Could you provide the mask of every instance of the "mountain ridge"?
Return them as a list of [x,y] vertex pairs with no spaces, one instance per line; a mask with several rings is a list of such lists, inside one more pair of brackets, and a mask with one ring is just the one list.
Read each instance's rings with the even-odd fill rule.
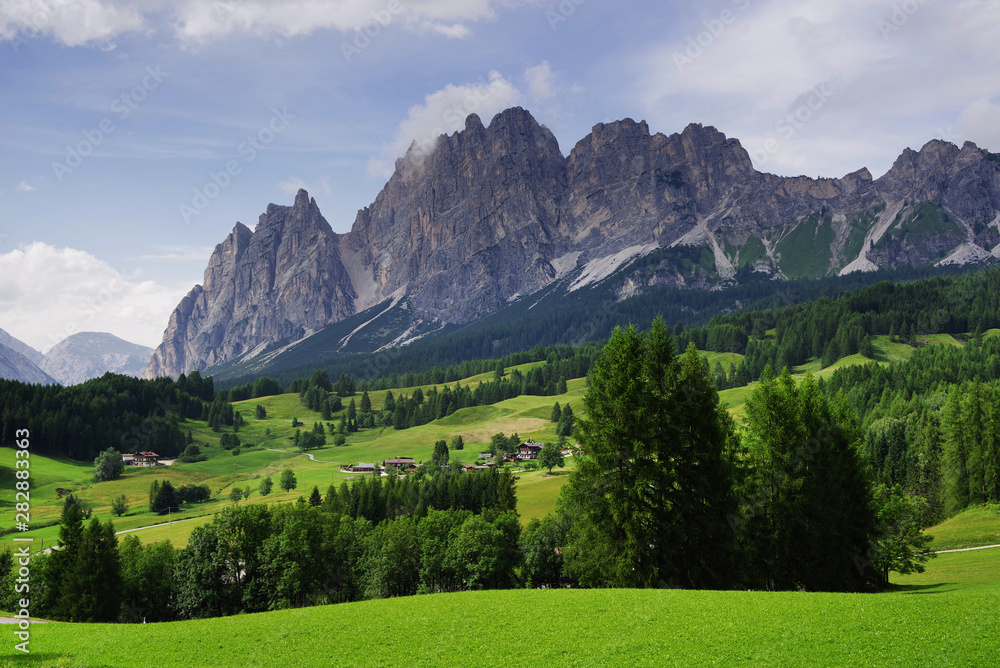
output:
[[440,137],[430,151],[411,147],[372,204],[360,210],[349,233],[335,234],[306,192],[300,189],[291,208],[270,204],[253,231],[239,223],[213,254],[203,281],[179,304],[145,373],[147,377],[208,369],[291,343],[390,299],[396,318],[374,318],[360,327],[381,327],[380,346],[401,345],[449,325],[468,323],[573,274],[575,288],[604,278],[660,247],[691,247],[701,254],[694,259],[667,260],[620,279],[622,299],[655,285],[706,288],[731,282],[742,267],[777,278],[808,278],[884,268],[986,260],[1000,255],[1000,158],[968,142],[961,147],[934,139],[919,150],[905,149],[888,172],[875,180],[866,168],[835,179],[779,176],[756,171],[740,142],[707,125],[691,124],[675,135],[651,134],[645,121],[625,120],[598,124],[563,157],[553,134],[517,106],[495,115],[488,127],[473,113],[462,131]]
[[78,332],[62,340],[46,353],[39,368],[62,385],[75,385],[100,376],[108,372],[127,375],[139,376],[145,371],[154,349],[126,341],[109,333],[101,332]]

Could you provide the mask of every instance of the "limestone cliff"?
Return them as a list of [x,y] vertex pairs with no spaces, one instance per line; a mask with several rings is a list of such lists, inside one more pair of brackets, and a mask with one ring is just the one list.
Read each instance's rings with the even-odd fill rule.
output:
[[[597,126],[564,157],[553,134],[522,108],[513,108],[496,115],[486,127],[476,114],[468,117],[464,130],[441,138],[430,148],[412,147],[372,204],[359,211],[349,234],[336,235],[305,192],[300,190],[292,207],[270,205],[252,232],[240,223],[213,254],[203,280],[177,307],[145,374],[151,376],[215,367],[294,343],[314,331],[386,302],[405,312],[401,317],[362,316],[342,340],[357,342],[366,317],[380,322],[379,345],[398,345],[442,323],[465,323],[487,315],[518,296],[526,296],[561,280],[570,292],[616,275],[616,293],[622,300],[655,285],[706,288],[740,279],[742,269],[785,279],[809,278],[878,268],[975,261],[1000,256],[1000,157],[968,143],[961,147],[935,140],[918,151],[906,149],[888,173],[876,180],[865,168],[835,180],[777,176],[756,171],[741,144],[713,128],[692,124],[676,135],[651,134],[646,123],[629,119]],[[623,269],[657,250],[639,270]]]

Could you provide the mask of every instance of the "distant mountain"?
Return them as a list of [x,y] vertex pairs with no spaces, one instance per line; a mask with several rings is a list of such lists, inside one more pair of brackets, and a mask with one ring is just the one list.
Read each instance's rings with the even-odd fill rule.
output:
[[148,363],[153,352],[151,348],[128,342],[109,333],[81,332],[68,337],[47,352],[40,366],[50,376],[63,385],[75,385],[100,376],[107,372],[140,377]]
[[40,364],[45,355],[23,342],[2,329],[0,329],[0,344],[9,348],[19,353],[35,364]]
[[23,354],[5,345],[0,344],[0,378],[35,384],[52,384],[56,382]]
[[906,149],[887,173],[875,180],[866,168],[837,179],[783,177],[756,171],[741,143],[710,127],[694,124],[674,135],[650,134],[647,124],[629,119],[597,126],[564,157],[553,134],[523,109],[513,107],[495,116],[487,128],[472,114],[462,131],[440,138],[429,152],[412,147],[373,203],[359,212],[350,233],[336,235],[306,191],[300,190],[291,207],[270,204],[253,231],[239,223],[212,255],[203,281],[178,304],[146,371],[147,377],[261,362],[334,324],[344,352],[396,347],[479,319],[520,298],[550,287],[566,295],[589,285],[612,281],[617,300],[629,299],[654,286],[708,289],[748,280],[817,278],[861,271],[992,261],[1000,257],[1000,157],[967,142],[961,147],[935,139],[918,152]]

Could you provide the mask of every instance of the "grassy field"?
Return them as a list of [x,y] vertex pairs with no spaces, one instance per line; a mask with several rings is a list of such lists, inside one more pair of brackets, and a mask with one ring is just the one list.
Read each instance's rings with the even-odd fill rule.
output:
[[[494,433],[517,434],[541,442],[556,440],[555,424],[548,420],[554,402],[572,405],[577,415],[582,415],[586,379],[569,380],[566,394],[553,397],[522,396],[490,406],[466,408],[429,424],[400,431],[390,428],[366,429],[350,435],[344,447],[325,446],[312,452],[313,459],[296,451],[291,443],[293,416],[309,428],[322,417],[302,404],[297,394],[285,394],[238,402],[233,406],[244,415],[245,424],[238,434],[245,445],[238,457],[218,446],[219,435],[201,421],[183,423],[208,456],[208,461],[147,469],[128,468],[120,481],[93,484],[90,464],[33,455],[31,524],[38,525],[56,521],[62,509],[56,488],[68,489],[88,503],[101,520],[113,520],[118,531],[162,523],[165,518],[148,512],[148,491],[153,479],[169,480],[175,485],[208,483],[214,500],[179,510],[171,519],[204,518],[228,504],[227,496],[234,486],[254,489],[247,503],[270,503],[292,501],[318,487],[323,494],[329,486],[354,477],[340,472],[339,464],[380,461],[391,456],[411,456],[420,461],[431,458],[434,441],[462,436],[466,444],[465,450],[450,452],[453,460],[472,463]],[[518,482],[519,510],[524,524],[551,511],[569,470],[563,470],[550,477],[538,472],[522,473]],[[13,505],[13,449],[0,449],[0,510],[8,511]],[[263,499],[256,492],[261,478],[270,474],[276,478],[284,468],[291,468],[298,478],[298,488],[288,493],[278,491]],[[874,337],[876,360],[884,364],[907,359],[915,349],[906,344],[890,342],[889,337]],[[136,532],[142,540],[170,539],[177,547],[185,545],[193,523]],[[823,370],[816,359],[793,370],[798,377],[808,371],[823,377],[846,365],[870,363],[870,360],[854,354]],[[756,385],[722,391],[719,396],[737,418],[742,417],[742,407]],[[743,359],[738,354],[703,352],[712,367],[720,361],[725,369]],[[56,539],[58,527],[48,525],[21,535],[48,543]],[[111,515],[111,501],[122,493],[130,500],[130,511],[120,518]],[[962,345],[950,335],[921,336],[924,344]],[[466,387],[493,378],[492,372],[459,381]],[[387,391],[369,393],[375,410],[382,407]],[[267,408],[267,418],[258,421],[253,415],[257,403]],[[393,395],[411,395],[416,388],[396,388]],[[332,429],[340,418],[338,413],[326,424]],[[534,363],[508,369],[528,370]],[[992,330],[987,335],[999,335],[1000,331]],[[421,386],[424,393],[433,386]]]
[[[18,536],[35,539],[37,547],[53,545],[58,535],[58,526],[39,526],[58,520],[63,505],[56,488],[70,491],[90,505],[98,519],[113,521],[118,532],[163,523],[168,518],[148,512],[148,490],[153,480],[169,480],[175,485],[208,484],[214,499],[201,504],[186,505],[171,514],[173,520],[199,519],[135,532],[142,541],[169,540],[177,547],[183,547],[193,527],[210,520],[210,515],[230,503],[227,496],[234,486],[254,490],[247,503],[276,503],[292,501],[318,487],[323,494],[329,486],[357,476],[339,472],[341,463],[378,462],[393,456],[411,456],[421,461],[431,458],[434,441],[462,436],[466,444],[465,450],[450,452],[453,460],[473,463],[495,433],[513,434],[543,442],[556,440],[555,425],[549,419],[554,402],[572,405],[578,415],[583,412],[584,378],[567,382],[567,393],[554,397],[522,396],[491,406],[465,408],[429,424],[398,431],[391,428],[363,430],[348,436],[347,446],[328,445],[311,452],[312,458],[293,448],[291,423],[293,416],[310,428],[322,416],[305,408],[296,393],[237,402],[233,407],[244,414],[245,424],[238,434],[245,445],[237,457],[218,445],[220,435],[198,420],[183,423],[208,457],[207,461],[146,469],[128,467],[120,480],[96,484],[92,482],[92,464],[33,455],[31,459],[31,524],[39,527]],[[553,510],[560,486],[568,479],[565,469],[558,475],[546,477],[539,471],[520,474],[519,509],[524,524]],[[8,511],[14,507],[13,448],[0,449],[0,509]],[[284,468],[291,468],[297,477],[298,487],[289,493],[276,488],[270,496],[262,498],[256,491],[263,476],[271,475],[276,479]],[[111,501],[123,493],[132,507],[122,518],[111,514]],[[463,386],[473,385],[493,377],[492,372],[461,380]],[[382,407],[387,391],[370,392],[374,408]],[[256,404],[265,405],[268,416],[260,421],[253,416]],[[410,395],[416,388],[393,389],[394,396]],[[515,367],[524,371],[533,365],[523,365]],[[339,414],[328,424],[335,427]],[[0,543],[10,544],[8,535]]]
[[[879,594],[847,594],[632,590],[521,590],[429,595],[195,621],[140,625],[41,624],[32,626],[31,655],[14,655],[11,641],[0,649],[0,666],[78,667],[267,666],[532,666],[536,665],[677,666],[706,665],[765,666],[909,666],[920,665],[995,666],[1000,632],[1000,548],[942,554],[928,563],[926,573],[892,577],[893,590]],[[255,492],[249,503],[290,500],[342,477],[336,467],[341,452],[409,454],[435,437],[505,430],[497,425],[538,427],[521,433],[542,440],[554,437],[547,413],[555,399],[582,410],[583,381],[574,381],[563,397],[521,397],[490,407],[469,409],[421,428],[354,435],[350,447],[315,450],[316,463],[301,453],[265,450],[263,444],[237,457],[219,450],[205,463],[129,473],[121,483],[89,484],[89,466],[37,457],[38,489],[52,490],[69,480],[97,507],[119,488],[142,492],[154,477],[166,476],[177,481],[206,480],[214,493],[256,482],[260,476],[290,466],[299,478],[299,489],[261,499]],[[1000,506],[973,508],[930,529],[935,550],[1000,543]],[[521,522],[549,513],[573,463],[562,469],[517,473]],[[227,501],[216,500],[185,511],[180,521],[136,531],[142,541],[169,540],[178,546]],[[141,507],[114,521],[119,531],[161,521]],[[500,620],[531,620],[530,630],[496,632]],[[304,410],[286,396],[272,398],[275,412]],[[475,456],[479,448],[471,444],[459,457]],[[34,533],[55,538],[56,526]],[[731,401],[747,388],[722,393]]]
[[[894,591],[878,594],[775,593],[660,590],[518,590],[429,595],[195,621],[140,625],[45,624],[32,626],[31,655],[13,658],[9,644],[0,651],[0,666],[122,667],[225,666],[683,666],[706,665],[765,666],[982,666],[995,665],[1000,621],[995,612],[1000,602],[1000,549],[939,556],[923,575],[897,579]],[[530,630],[490,633],[499,620],[532,620]]]
[[1000,505],[973,507],[927,530],[933,537],[931,548],[935,550],[943,550],[1000,544]]

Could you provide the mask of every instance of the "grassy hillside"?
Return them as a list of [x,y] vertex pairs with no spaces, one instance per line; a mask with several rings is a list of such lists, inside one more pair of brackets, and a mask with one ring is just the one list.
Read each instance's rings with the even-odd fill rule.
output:
[[925,531],[934,537],[930,549],[944,550],[1000,544],[1000,505],[973,507]]
[[[874,351],[874,360],[858,354],[842,357],[826,368],[822,368],[820,359],[814,359],[793,369],[793,375],[800,377],[809,372],[817,378],[829,377],[839,369],[847,366],[868,364],[873,361],[883,365],[909,360],[916,348],[905,343],[891,341],[888,336],[874,336],[872,339]],[[727,405],[734,416],[740,418],[743,414],[742,409],[743,405],[758,383],[753,382],[745,386],[720,391],[720,399]],[[937,334],[918,337],[917,345],[938,345],[961,346],[964,345],[949,334]],[[999,335],[1000,330],[991,330],[986,335]]]
[[[931,563],[926,574],[899,579],[896,591],[880,594],[846,594],[691,591],[671,590],[517,590],[428,595],[184,622],[138,625],[49,624],[32,626],[31,657],[12,659],[8,645],[0,659],[1,666],[99,666],[103,667],[242,666],[532,666],[536,665],[681,666],[705,665],[786,666],[873,665],[888,666],[941,665],[993,666],[1000,621],[994,612],[1000,603],[1000,549],[944,555]],[[495,633],[498,622],[524,628]]]
[[[324,494],[330,484],[353,480],[357,475],[340,473],[340,464],[381,461],[391,456],[411,456],[420,461],[430,459],[435,441],[462,436],[466,445],[465,450],[451,452],[452,461],[473,462],[495,432],[513,433],[542,442],[556,440],[555,425],[549,419],[553,403],[570,404],[579,415],[583,411],[584,378],[567,382],[567,393],[555,397],[521,396],[494,405],[465,408],[429,424],[398,431],[391,428],[377,428],[348,435],[347,445],[339,447],[329,444],[311,452],[312,458],[297,451],[292,444],[294,416],[308,428],[322,416],[305,408],[297,394],[284,394],[234,403],[247,422],[238,434],[244,445],[239,456],[218,446],[221,434],[213,432],[204,421],[187,421],[180,426],[200,444],[207,461],[147,469],[127,467],[121,480],[93,484],[91,464],[35,455],[31,458],[33,527],[57,521],[63,504],[56,491],[58,487],[71,492],[88,503],[102,521],[113,520],[117,531],[132,530],[173,520],[182,522],[135,532],[143,542],[167,539],[179,547],[185,545],[192,528],[211,520],[211,515],[230,503],[227,496],[233,487],[250,487],[254,490],[249,499],[239,503],[272,503],[293,501],[317,485]],[[518,473],[519,510],[523,523],[552,511],[561,486],[567,481],[566,469],[558,470],[562,475],[547,476],[541,471]],[[148,490],[153,480],[169,480],[175,485],[208,484],[214,498],[201,504],[187,505],[165,517],[148,512]],[[3,449],[0,471],[0,509],[13,507],[13,449]],[[292,468],[299,484],[291,493],[277,489],[268,497],[260,497],[256,490],[262,477],[270,475],[276,479],[284,468]],[[38,546],[53,544],[58,536],[58,525],[40,527],[19,535],[36,539]],[[124,493],[132,507],[122,518],[111,514],[111,501]],[[492,379],[492,372],[460,380],[464,387]],[[382,408],[387,391],[370,392],[373,408]],[[260,420],[254,418],[257,403],[266,406],[267,418]],[[394,396],[411,395],[417,387],[392,389]],[[339,412],[326,426],[334,430],[339,419]],[[525,371],[533,365],[522,365],[516,368]],[[422,386],[424,393],[433,386]]]

